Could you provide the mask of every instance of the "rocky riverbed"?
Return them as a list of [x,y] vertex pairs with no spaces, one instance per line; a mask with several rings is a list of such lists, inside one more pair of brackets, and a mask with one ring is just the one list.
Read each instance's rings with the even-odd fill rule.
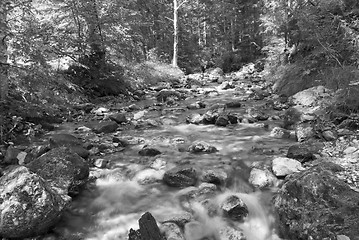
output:
[[0,236],[6,239],[140,239],[148,234],[144,230],[149,225],[158,234],[154,239],[189,240],[212,239],[216,240],[243,239],[251,240],[308,239],[359,239],[359,192],[358,157],[359,149],[355,115],[349,115],[337,122],[327,117],[326,106],[333,104],[335,93],[321,86],[306,90],[289,98],[272,93],[271,87],[256,70],[249,67],[243,71],[225,76],[219,68],[204,74],[193,74],[169,85],[156,86],[138,94],[142,99],[127,104],[113,100],[101,105],[87,104],[76,106],[77,111],[72,121],[60,124],[42,138],[27,145],[11,145],[3,152],[0,182]]

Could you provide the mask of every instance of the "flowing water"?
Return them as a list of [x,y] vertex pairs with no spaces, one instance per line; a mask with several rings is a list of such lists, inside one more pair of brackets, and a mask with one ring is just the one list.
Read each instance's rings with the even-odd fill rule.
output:
[[[142,185],[136,181],[137,174],[148,167],[156,158],[159,163],[165,163],[157,174],[161,175],[166,170],[179,165],[190,164],[200,170],[209,169],[231,169],[232,174],[230,183],[211,199],[219,202],[230,194],[238,195],[246,204],[249,210],[249,215],[244,223],[229,222],[220,217],[208,217],[202,205],[194,203],[191,207],[192,213],[201,225],[199,231],[185,232],[186,240],[200,240],[207,236],[212,236],[217,240],[218,231],[226,225],[243,230],[247,240],[272,240],[279,239],[275,233],[275,223],[271,205],[272,190],[257,191],[247,182],[251,165],[255,163],[267,164],[275,157],[283,154],[288,145],[292,144],[294,139],[276,139],[269,136],[270,129],[279,123],[272,121],[267,121],[269,128],[263,127],[262,123],[232,125],[227,127],[218,127],[211,125],[199,125],[185,124],[185,118],[193,110],[183,111],[149,111],[145,114],[145,118],[152,119],[171,119],[170,124],[164,124],[157,128],[141,130],[133,129],[124,130],[117,136],[128,140],[132,144],[123,151],[108,155],[103,157],[110,160],[110,166],[106,169],[93,169],[93,173],[97,178],[81,195],[75,198],[71,208],[55,231],[67,239],[108,240],[126,240],[129,228],[138,229],[138,220],[144,212],[149,211],[159,222],[169,216],[185,212],[183,204],[178,199],[179,192],[183,190],[168,187],[160,182]],[[211,154],[194,154],[184,151],[192,143],[197,140],[204,141],[216,147],[219,151]],[[234,91],[224,91],[218,96],[204,99],[208,106],[215,103],[223,103],[234,98]],[[139,156],[138,151],[146,144],[152,144],[163,153],[156,157],[145,157]],[[246,106],[235,111],[243,114],[246,107],[259,103],[247,102]],[[69,125],[62,128],[62,132],[69,132],[74,126]],[[183,104],[200,100],[197,98],[192,98]],[[200,113],[206,110],[195,110]]]

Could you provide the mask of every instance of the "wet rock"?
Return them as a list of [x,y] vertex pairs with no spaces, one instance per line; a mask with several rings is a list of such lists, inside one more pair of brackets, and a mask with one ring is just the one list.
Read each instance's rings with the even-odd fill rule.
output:
[[167,240],[185,240],[184,236],[179,226],[174,223],[169,222],[167,223],[162,224],[161,229],[163,233],[164,231],[164,235]]
[[163,170],[149,169],[145,169],[140,171],[134,176],[133,180],[136,181],[140,184],[151,184],[157,182],[162,181],[163,177],[164,177],[165,171]]
[[289,147],[288,151],[286,156],[289,158],[295,159],[302,163],[314,160],[316,158],[313,151],[308,147],[305,145],[301,144],[299,145],[293,145]]
[[167,163],[166,161],[160,158],[156,158],[158,159],[154,160],[150,166],[152,168],[158,170],[164,169],[166,167]]
[[296,137],[298,142],[302,142],[313,138],[315,135],[315,133],[312,125],[310,122],[306,122],[304,123],[300,123],[295,126],[295,131]]
[[162,152],[157,149],[152,147],[146,146],[145,146],[139,151],[139,155],[144,156],[156,156],[162,154],[160,153]]
[[163,181],[168,185],[174,187],[183,187],[194,186],[197,182],[198,177],[197,175],[197,171],[192,167],[188,166],[188,167],[184,166],[182,167],[177,167],[169,170],[164,174]]
[[106,168],[107,164],[109,163],[108,159],[98,158],[100,159],[96,159],[94,162],[94,166],[98,168]]
[[229,124],[230,124],[229,119],[227,115],[221,115],[216,119],[215,124],[216,126],[220,126],[225,127]]
[[279,127],[274,127],[271,132],[270,135],[270,136],[274,138],[283,139],[290,138],[291,134],[290,131],[287,130]]
[[204,120],[204,119],[203,115],[196,113],[194,113],[192,114],[186,118],[186,122],[188,123],[195,124],[202,124]]
[[196,102],[191,104],[187,106],[187,108],[192,110],[197,109],[201,109],[206,107],[206,104],[204,102],[198,101]]
[[337,177],[335,173],[342,170],[342,168],[332,163],[321,162],[319,165],[299,173],[294,174],[286,180],[276,196],[274,200],[276,211],[277,209],[281,237],[294,240],[311,239],[337,239],[338,234],[347,236],[351,239],[358,239],[359,233],[358,223],[359,215],[359,193],[351,189],[351,187]]
[[[139,220],[139,231],[141,238],[141,239],[156,240],[161,240],[163,239],[159,228],[154,218],[151,213],[147,212],[144,214],[143,214]],[[130,239],[128,240],[132,240],[134,239]]]
[[0,210],[1,214],[0,235],[4,238],[18,238],[22,239],[38,235],[44,233],[58,221],[63,211],[68,205],[70,198],[62,197],[56,193],[47,185],[46,181],[36,174],[29,171],[26,167],[20,166],[13,166],[8,168],[4,171],[4,175],[0,179]]
[[232,82],[226,81],[224,81],[224,83],[223,81],[219,87],[219,89],[223,90],[234,89],[235,87],[235,86]]
[[228,102],[225,104],[227,108],[240,108],[242,105],[242,100],[236,100],[234,101]]
[[268,91],[260,89],[254,89],[253,92],[250,97],[255,100],[259,101],[262,100],[267,97],[271,95],[270,94]]
[[109,116],[109,120],[110,118],[111,120],[116,122],[118,124],[126,123],[128,121],[125,113],[115,113],[117,114],[113,114]]
[[246,240],[246,238],[241,230],[233,228],[229,226],[227,226],[219,230],[220,239],[229,240]]
[[99,116],[103,116],[104,114],[109,112],[110,110],[107,108],[101,107],[92,111],[93,113]]
[[235,195],[229,195],[220,205],[221,209],[223,212],[224,216],[234,221],[243,221],[248,215],[248,209],[244,202],[237,196]]
[[294,159],[283,157],[279,157],[272,160],[272,170],[276,177],[284,177],[290,174],[303,170],[303,168],[300,162]]
[[200,196],[204,196],[202,195],[206,196],[215,194],[216,190],[217,192],[217,187],[216,185],[211,183],[208,183],[204,182],[206,183],[201,183],[198,187],[198,195]]
[[239,124],[237,123],[241,120],[240,119],[237,115],[238,114],[232,113],[228,113],[227,116],[230,123],[231,124]]
[[253,168],[250,173],[249,179],[249,183],[253,185],[254,187],[262,189],[262,188],[273,187],[275,184],[277,179],[276,178],[273,174],[273,173],[266,169],[263,169]]
[[87,162],[82,158],[76,154],[72,153],[68,148],[63,147],[59,148],[55,148],[44,154],[27,165],[30,170],[36,173],[49,182],[54,189],[58,189],[60,193],[68,194],[72,196],[78,194],[79,190],[87,180],[89,173],[89,166]]
[[196,142],[189,146],[188,151],[192,153],[213,153],[219,151],[213,146],[212,146],[205,142]]
[[184,225],[189,222],[194,220],[194,219],[193,215],[188,212],[181,212],[179,213],[171,213],[166,216],[163,217],[162,223],[174,223],[180,227],[180,228],[184,228]]
[[259,109],[253,108],[251,108],[247,110],[248,115],[249,117],[254,119],[258,121],[264,121],[268,119],[269,117],[269,115],[268,115],[261,110]]
[[141,110],[141,107],[136,104],[132,104],[128,106],[127,109],[129,112]]
[[118,124],[116,122],[112,121],[104,121],[102,122],[96,123],[89,127],[94,131],[94,132],[99,134],[100,133],[111,133],[116,131],[118,127]]
[[211,169],[207,170],[204,170],[202,174],[201,179],[204,182],[211,183],[224,186],[227,182],[229,178],[228,174],[223,170],[221,169]]

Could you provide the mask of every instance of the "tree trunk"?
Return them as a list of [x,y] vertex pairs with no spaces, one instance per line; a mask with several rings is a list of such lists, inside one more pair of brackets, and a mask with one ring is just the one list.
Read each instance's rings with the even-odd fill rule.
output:
[[173,20],[174,26],[174,34],[173,51],[173,58],[172,65],[175,67],[179,66],[178,65],[178,2],[177,0],[173,0],[173,6],[174,8],[173,12],[174,16]]
[[8,93],[8,67],[7,60],[8,62],[7,50],[7,46],[6,42],[7,32],[8,31],[7,26],[6,20],[7,18],[7,4],[3,1],[1,1],[0,6],[0,101],[5,101],[7,97]]

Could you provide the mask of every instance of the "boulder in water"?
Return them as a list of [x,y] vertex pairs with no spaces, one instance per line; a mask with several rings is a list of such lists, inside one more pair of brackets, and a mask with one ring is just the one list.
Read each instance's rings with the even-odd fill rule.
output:
[[34,160],[26,166],[31,170],[36,173],[49,182],[52,187],[59,190],[60,192],[65,194],[76,195],[78,192],[80,187],[86,182],[89,175],[89,164],[82,158],[76,154],[72,153],[68,148],[62,147],[53,149]]
[[156,156],[162,154],[160,153],[162,152],[157,149],[152,147],[146,146],[145,146],[139,151],[139,155],[144,156]]
[[203,123],[204,119],[204,116],[200,114],[196,113],[192,114],[186,118],[186,122],[188,123],[195,124],[199,124]]
[[197,172],[193,167],[187,166],[183,166],[181,167],[177,167],[169,170],[164,174],[163,181],[168,185],[174,187],[184,187],[193,186],[197,183],[198,175],[197,177]]
[[229,195],[220,205],[221,208],[225,217],[235,221],[244,221],[244,219],[248,216],[249,212],[248,213],[248,208],[241,198],[235,195]]
[[268,187],[272,187],[274,186],[277,179],[276,178],[273,174],[273,173],[266,169],[263,169],[253,168],[250,173],[249,181],[253,186],[261,189],[264,188]]
[[189,146],[188,151],[192,153],[213,153],[219,151],[213,146],[212,146],[205,142],[196,142]]
[[44,233],[58,221],[63,211],[67,206],[70,200],[70,198],[65,195],[59,195],[54,191],[51,188],[44,179],[23,166],[11,166],[4,171],[4,175],[0,179],[0,210],[1,214],[0,231],[0,235],[5,238],[19,238],[23,239],[27,237],[32,237]]
[[201,179],[203,182],[212,183],[218,185],[226,186],[225,185],[229,178],[228,174],[224,170],[220,169],[207,169],[209,170],[204,170],[202,174]]
[[216,120],[215,125],[217,126],[226,127],[229,123],[230,125],[229,119],[227,115],[220,115]]
[[290,131],[287,130],[279,127],[274,127],[271,132],[270,135],[271,137],[281,139],[286,139],[290,138],[291,134]]
[[358,226],[359,212],[359,193],[351,189],[349,185],[337,177],[336,173],[344,170],[340,166],[327,162],[321,162],[320,164],[302,172],[296,173],[286,180],[276,196],[274,200],[275,205],[278,215],[281,237],[292,240],[313,239],[340,239],[336,236],[344,235],[353,240],[359,239],[359,230]]
[[269,115],[268,115],[261,110],[256,108],[249,108],[247,111],[249,117],[254,119],[258,121],[264,121],[268,119],[269,117]]

